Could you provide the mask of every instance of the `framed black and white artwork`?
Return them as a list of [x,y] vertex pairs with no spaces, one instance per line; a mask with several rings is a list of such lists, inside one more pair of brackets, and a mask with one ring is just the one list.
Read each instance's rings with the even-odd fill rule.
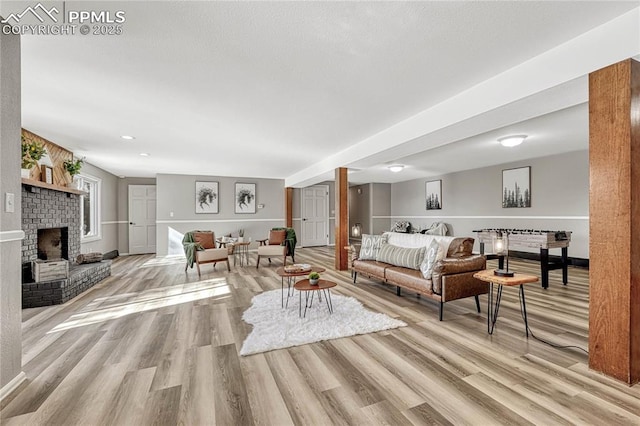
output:
[[530,176],[531,166],[502,170],[502,208],[518,208],[531,207],[531,183]]
[[195,213],[199,214],[204,213],[219,213],[218,200],[218,182],[195,181]]
[[248,213],[256,213],[256,184],[248,183],[235,183],[235,213],[239,214]]
[[440,180],[426,182],[426,210],[436,210],[442,208],[442,181]]

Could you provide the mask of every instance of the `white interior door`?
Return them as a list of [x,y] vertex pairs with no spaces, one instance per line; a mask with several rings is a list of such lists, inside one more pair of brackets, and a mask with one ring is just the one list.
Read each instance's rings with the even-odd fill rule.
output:
[[128,189],[129,223],[129,254],[156,253],[156,185],[129,185]]
[[305,247],[328,245],[329,239],[329,187],[326,185],[317,185],[302,189],[302,224],[301,228],[302,232],[301,245]]

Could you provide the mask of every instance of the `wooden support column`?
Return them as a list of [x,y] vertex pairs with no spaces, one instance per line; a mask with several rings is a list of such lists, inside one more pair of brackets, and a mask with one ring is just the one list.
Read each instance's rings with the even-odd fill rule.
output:
[[348,237],[348,189],[347,168],[337,168],[335,171],[335,270],[348,270],[348,252],[345,248],[349,244]]
[[590,188],[590,232],[589,363],[590,368],[631,384],[640,381],[640,103],[640,62],[629,59],[589,74]]
[[292,218],[293,196],[293,187],[285,187],[285,221],[286,227],[292,227]]

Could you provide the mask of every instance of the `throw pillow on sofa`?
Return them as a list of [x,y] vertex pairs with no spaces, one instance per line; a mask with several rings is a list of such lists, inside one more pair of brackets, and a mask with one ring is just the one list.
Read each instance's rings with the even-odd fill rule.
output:
[[426,253],[420,267],[422,274],[425,279],[431,279],[432,277],[433,270],[437,261],[444,258],[444,251],[440,245],[435,239],[430,244],[426,249]]
[[376,260],[381,244],[387,240],[387,237],[383,235],[375,235],[363,234],[362,236],[361,247],[359,255],[359,260]]
[[425,256],[426,247],[412,248],[401,247],[385,243],[382,243],[376,259],[377,261],[386,263],[397,266],[418,270]]

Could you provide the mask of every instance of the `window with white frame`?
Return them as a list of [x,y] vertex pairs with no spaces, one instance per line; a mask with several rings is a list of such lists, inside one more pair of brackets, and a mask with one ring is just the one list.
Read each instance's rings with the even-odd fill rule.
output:
[[81,188],[86,194],[81,197],[81,233],[82,241],[87,242],[101,239],[101,220],[100,216],[101,208],[100,204],[101,196],[101,179],[92,176],[80,174],[79,177],[81,181]]

